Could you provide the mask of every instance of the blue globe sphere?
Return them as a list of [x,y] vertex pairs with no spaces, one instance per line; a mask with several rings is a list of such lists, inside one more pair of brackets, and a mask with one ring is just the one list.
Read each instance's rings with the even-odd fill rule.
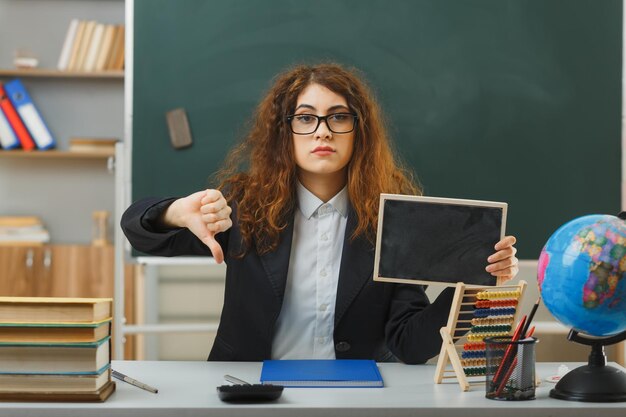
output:
[[553,316],[562,323],[582,333],[598,337],[614,335],[626,330],[626,222],[617,217],[606,215],[588,215],[573,220],[560,227],[549,239],[542,250],[538,266],[538,284],[544,304]]

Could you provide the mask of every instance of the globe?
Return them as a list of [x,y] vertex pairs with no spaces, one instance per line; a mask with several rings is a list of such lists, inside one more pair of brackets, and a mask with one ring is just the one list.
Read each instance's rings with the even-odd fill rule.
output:
[[556,319],[567,326],[587,335],[601,337],[614,335],[626,330],[626,222],[618,217],[607,215],[589,215],[574,219],[560,227],[548,240],[541,252],[538,265],[538,283],[544,305]]

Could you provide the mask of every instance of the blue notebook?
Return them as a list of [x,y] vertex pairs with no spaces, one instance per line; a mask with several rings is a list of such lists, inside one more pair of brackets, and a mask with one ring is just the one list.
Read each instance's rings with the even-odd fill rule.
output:
[[384,387],[383,381],[375,361],[371,360],[357,360],[342,359],[338,360],[268,360],[264,361],[260,380],[262,384],[282,385],[286,387]]

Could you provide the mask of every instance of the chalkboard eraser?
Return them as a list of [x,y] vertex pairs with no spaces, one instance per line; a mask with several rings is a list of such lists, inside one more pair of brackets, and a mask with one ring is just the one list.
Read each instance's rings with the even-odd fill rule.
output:
[[185,148],[191,146],[193,142],[186,112],[184,108],[177,108],[166,112],[166,119],[168,127],[170,139],[173,147],[177,149]]

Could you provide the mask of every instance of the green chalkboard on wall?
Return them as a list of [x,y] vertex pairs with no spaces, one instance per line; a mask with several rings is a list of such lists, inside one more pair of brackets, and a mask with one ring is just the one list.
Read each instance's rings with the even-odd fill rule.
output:
[[[360,69],[374,89],[387,117],[397,152],[417,176],[429,196],[503,201],[509,203],[507,233],[517,235],[520,258],[536,259],[543,243],[559,225],[576,216],[593,213],[615,214],[620,210],[621,136],[622,0],[562,0],[326,0],[311,2],[288,0],[134,0],[132,200],[148,195],[181,196],[211,185],[208,179],[219,167],[229,148],[244,135],[247,120],[275,74],[294,64],[333,61]],[[179,106],[186,109],[194,141],[192,147],[175,150],[170,142],[164,113]]]

